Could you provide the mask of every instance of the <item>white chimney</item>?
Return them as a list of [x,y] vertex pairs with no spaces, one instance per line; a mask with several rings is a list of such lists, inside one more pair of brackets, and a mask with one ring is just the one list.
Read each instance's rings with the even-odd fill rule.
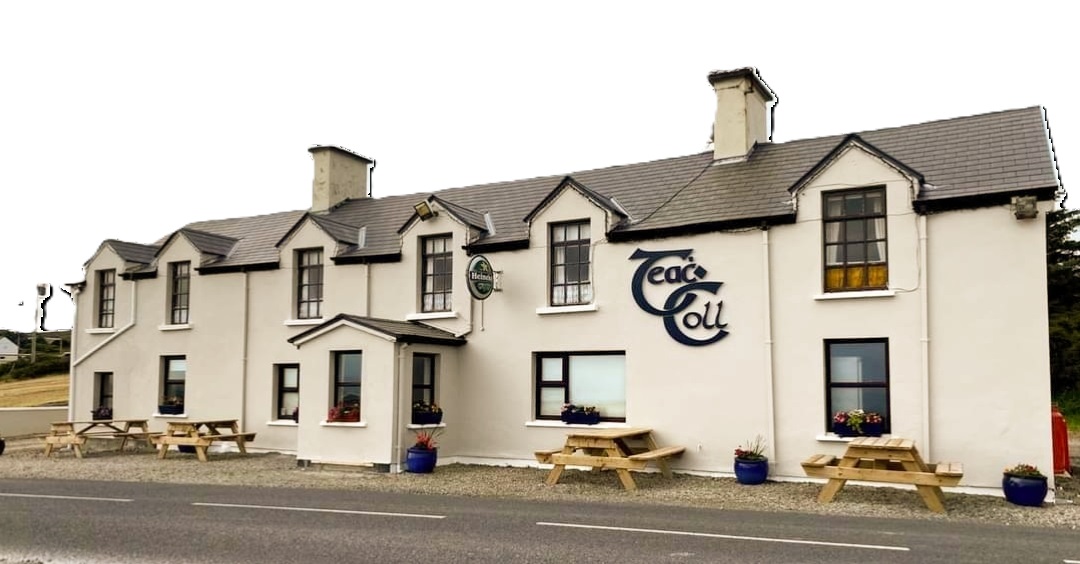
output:
[[714,160],[744,160],[756,142],[769,142],[772,136],[770,114],[770,110],[774,97],[770,89],[760,78],[755,68],[748,67],[727,71],[713,71],[708,77],[717,95],[717,106],[713,132]]
[[312,188],[312,212],[320,212],[329,210],[346,199],[357,199],[367,197],[369,188],[369,166],[375,161],[361,155],[336,146],[316,146],[309,149],[314,161],[314,172]]

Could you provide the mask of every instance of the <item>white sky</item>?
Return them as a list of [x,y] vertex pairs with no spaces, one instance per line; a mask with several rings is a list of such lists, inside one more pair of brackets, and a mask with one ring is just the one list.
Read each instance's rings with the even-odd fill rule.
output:
[[83,279],[82,265],[107,237],[147,244],[193,221],[309,208],[312,167],[309,145],[337,144],[378,160],[373,182],[375,197],[537,176],[691,154],[706,149],[716,100],[706,79],[709,70],[755,66],[778,97],[774,141],[780,142],[1037,105],[1046,107],[1062,181],[1080,174],[1076,17],[1041,1],[954,8],[947,2],[845,3],[843,9],[812,7],[810,2],[541,2],[497,2],[195,2],[3,2],[0,7],[0,329],[32,329],[35,284],[53,283],[46,329],[70,328],[73,308],[58,286]]

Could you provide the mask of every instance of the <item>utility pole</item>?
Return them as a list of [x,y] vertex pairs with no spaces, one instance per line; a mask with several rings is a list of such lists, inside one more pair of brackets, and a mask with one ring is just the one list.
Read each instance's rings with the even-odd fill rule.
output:
[[32,334],[31,355],[31,363],[36,363],[36,350],[37,334],[44,320],[44,313],[43,308],[44,302],[48,300],[51,294],[51,285],[43,283],[37,285],[37,304],[35,310],[35,322]]

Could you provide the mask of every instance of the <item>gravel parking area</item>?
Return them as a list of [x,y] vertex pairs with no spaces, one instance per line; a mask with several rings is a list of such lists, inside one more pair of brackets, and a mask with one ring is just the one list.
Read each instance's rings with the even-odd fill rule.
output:
[[[651,472],[634,475],[640,489],[631,493],[620,489],[617,478],[609,472],[598,474],[567,470],[557,486],[549,487],[543,483],[547,470],[457,464],[438,467],[433,474],[388,474],[369,471],[297,467],[294,457],[280,454],[257,454],[221,453],[212,455],[209,463],[200,463],[193,454],[172,453],[162,462],[148,447],[118,453],[103,442],[94,446],[83,460],[77,459],[71,451],[64,450],[48,459],[44,457],[41,438],[8,440],[8,450],[0,458],[0,478],[20,479],[118,480],[140,482],[159,482],[403,492],[437,495],[480,496],[553,501],[583,501],[607,503],[642,503],[762,511],[792,511],[806,513],[989,522],[1006,525],[1038,526],[1080,529],[1080,486],[1077,479],[1058,479],[1057,504],[1036,508],[1014,506],[997,497],[957,494],[945,489],[947,516],[929,512],[913,489],[847,486],[831,504],[820,505],[815,501],[822,485],[814,483],[771,482],[758,486],[742,486],[732,478],[711,478],[676,474],[671,481]],[[1080,470],[1080,452],[1071,452],[1075,470]]]

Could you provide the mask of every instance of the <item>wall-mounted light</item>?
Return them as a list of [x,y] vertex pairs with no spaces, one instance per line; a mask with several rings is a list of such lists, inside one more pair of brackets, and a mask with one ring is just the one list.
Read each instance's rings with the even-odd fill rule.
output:
[[1038,212],[1036,200],[1036,196],[1014,196],[1011,200],[1013,211],[1017,220],[1026,219],[1032,219],[1036,217]]
[[414,209],[421,220],[421,221],[425,221],[435,216],[436,214],[431,208],[426,200],[418,203],[414,205]]

